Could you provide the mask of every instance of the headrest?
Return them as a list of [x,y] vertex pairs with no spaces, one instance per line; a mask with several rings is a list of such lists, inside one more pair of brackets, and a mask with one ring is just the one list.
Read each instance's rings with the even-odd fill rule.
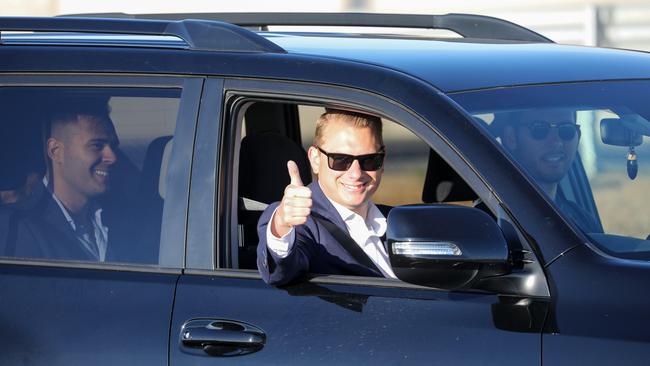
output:
[[169,161],[171,149],[173,142],[173,136],[166,135],[155,138],[148,146],[145,156],[142,169],[141,192],[150,193],[157,192],[163,198],[165,198],[167,169]]
[[455,202],[464,201],[475,201],[478,197],[462,178],[439,155],[432,150],[430,150],[426,176],[422,194],[422,202],[427,203]]
[[30,121],[20,123],[16,123],[19,119],[14,120],[7,118],[6,123],[2,127],[0,134],[0,172],[0,190],[9,190],[18,189],[26,183],[27,176],[31,173],[37,173],[41,176],[45,171],[44,152],[41,143],[41,133],[40,126]]
[[281,199],[285,188],[290,182],[287,167],[287,161],[292,160],[297,164],[303,183],[307,186],[311,181],[311,174],[306,152],[302,147],[294,141],[278,133],[270,132],[261,132],[246,136],[241,143],[239,171],[239,196],[268,204]]

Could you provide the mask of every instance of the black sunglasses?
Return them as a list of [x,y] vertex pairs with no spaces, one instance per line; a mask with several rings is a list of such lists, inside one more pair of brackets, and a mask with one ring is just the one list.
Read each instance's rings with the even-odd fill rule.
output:
[[379,152],[370,154],[360,155],[351,155],[339,153],[328,153],[316,145],[317,149],[328,157],[328,165],[330,169],[337,171],[347,171],[351,166],[355,160],[359,161],[360,168],[365,171],[375,171],[381,169],[385,155],[384,149],[382,146]]
[[557,128],[560,139],[567,141],[573,140],[576,136],[580,136],[580,126],[574,123],[570,122],[551,123],[544,121],[534,121],[524,125],[528,128],[533,139],[538,140],[542,140],[546,139],[550,132],[551,128]]

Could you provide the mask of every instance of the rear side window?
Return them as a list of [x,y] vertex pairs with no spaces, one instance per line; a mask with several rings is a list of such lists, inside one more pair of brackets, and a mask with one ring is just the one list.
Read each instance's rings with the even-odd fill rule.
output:
[[0,245],[0,256],[33,259],[152,264],[158,264],[161,222],[166,188],[166,168],[171,152],[179,105],[181,89],[165,88],[7,87],[0,89]]

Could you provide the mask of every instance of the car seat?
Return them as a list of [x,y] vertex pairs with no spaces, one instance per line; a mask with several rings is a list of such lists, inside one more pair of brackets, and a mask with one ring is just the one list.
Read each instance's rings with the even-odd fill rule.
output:
[[303,183],[307,186],[311,181],[310,168],[306,152],[299,144],[285,136],[275,132],[259,132],[247,136],[242,139],[240,152],[239,167],[239,212],[238,216],[239,228],[239,268],[256,269],[256,247],[258,242],[257,229],[257,222],[264,208],[270,203],[281,200],[285,188],[290,182],[287,167],[287,161],[292,160],[297,164]]
[[112,247],[110,260],[120,262],[154,264],[158,263],[162,217],[164,202],[164,184],[161,184],[165,176],[169,148],[172,142],[172,136],[162,136],[153,140],[147,147],[141,172],[121,150],[117,149],[118,161],[113,172],[113,180],[111,190],[107,196],[103,197],[107,215],[117,224],[118,229],[111,232],[112,237],[111,242]]
[[0,125],[0,155],[2,158],[0,161],[0,191],[13,190],[21,189],[26,182],[28,176],[33,173],[43,176],[45,172],[45,165],[43,147],[41,140],[41,120],[35,116],[23,112],[19,113],[15,111],[5,108],[2,127]]

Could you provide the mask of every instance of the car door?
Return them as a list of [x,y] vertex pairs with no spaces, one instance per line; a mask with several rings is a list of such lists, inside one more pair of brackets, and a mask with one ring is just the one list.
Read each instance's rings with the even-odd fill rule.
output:
[[[349,276],[318,276],[293,285],[277,288],[265,284],[254,268],[239,268],[242,230],[238,225],[242,198],[237,195],[238,148],[244,110],[252,101],[291,102],[302,105],[337,106],[376,113],[400,123],[432,148],[456,169],[478,194],[492,205],[495,201],[484,184],[432,126],[397,103],[371,93],[325,85],[240,79],[224,81],[214,78],[206,83],[203,100],[210,101],[210,106],[202,108],[198,130],[197,148],[208,145],[222,135],[224,139],[195,155],[190,203],[187,268],[179,280],[171,329],[171,364],[436,364],[533,364],[541,362],[541,326],[548,307],[548,288],[533,255],[528,252],[526,265],[491,288],[478,291],[450,291],[411,285],[399,280]],[[506,213],[495,205],[495,215],[515,250],[525,242],[509,221]],[[527,281],[530,292],[526,293],[519,284]],[[466,125],[462,118],[455,122],[460,130]],[[212,104],[223,97],[220,109]]]
[[[183,258],[190,162],[202,78],[169,77],[69,75],[42,75],[0,76],[3,118],[0,124],[4,141],[3,148],[14,150],[3,156],[0,237],[0,363],[40,365],[114,365],[118,364],[163,365],[168,364],[168,336],[175,288]],[[45,236],[39,246],[43,251],[25,256],[25,247],[37,244],[16,237],[29,234],[22,229],[43,230],[49,218],[30,206],[30,192],[53,180],[53,160],[43,153],[42,136],[48,141],[60,137],[53,126],[54,111],[85,111],[90,100],[107,108],[119,141],[112,146],[114,164],[110,170],[110,189],[100,196],[102,221],[108,228],[108,246],[105,259],[101,262],[86,260],[55,250],[63,245],[62,236]],[[51,200],[60,191],[50,184],[41,198]],[[54,232],[72,232],[65,220],[61,226],[48,228]],[[119,236],[121,228],[129,228],[128,235]],[[55,207],[53,215],[61,215],[63,208]],[[127,220],[109,221],[110,216]],[[78,128],[74,122],[64,128]],[[49,181],[42,178],[49,171]]]

